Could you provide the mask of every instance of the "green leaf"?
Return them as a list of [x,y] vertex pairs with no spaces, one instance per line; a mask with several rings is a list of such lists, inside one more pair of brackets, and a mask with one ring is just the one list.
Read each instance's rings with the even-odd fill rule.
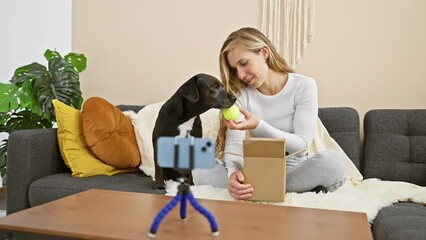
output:
[[23,110],[23,111],[12,113],[10,117],[7,122],[3,125],[0,125],[0,131],[2,132],[6,132],[10,133],[17,130],[28,129],[51,128],[53,124],[53,122],[43,118],[33,113],[29,110]]
[[62,58],[62,57],[56,50],[52,51],[49,49],[47,49],[44,54],[45,57],[48,62],[51,58],[57,57]]
[[[43,114],[41,105],[38,100],[37,96],[33,90],[31,81],[24,81],[21,87],[17,87],[16,84],[6,84],[0,83],[0,112],[4,113],[15,110],[15,111],[20,109],[29,108],[36,114],[42,116]],[[6,115],[3,115],[0,123],[4,124]]]
[[1,154],[0,152],[0,169],[4,168],[6,165],[6,163],[5,154]]
[[1,169],[0,174],[1,174],[1,178],[4,178],[6,174],[6,168],[2,168],[4,169]]
[[19,106],[19,104],[17,96],[19,92],[19,88],[14,84],[0,83],[0,112],[7,112],[11,110],[12,109],[17,109]]
[[50,78],[46,77],[42,77],[35,80],[33,88],[36,91],[38,100],[41,104],[43,112],[45,112],[48,119],[54,119],[54,111],[52,103],[52,99],[57,99],[77,109],[81,109],[82,100],[79,79],[79,75],[72,65],[63,59],[59,58],[53,58],[49,60],[49,74]]
[[1,141],[0,148],[0,169],[2,179],[6,174],[6,170],[7,156],[7,145],[8,141],[9,140],[5,139]]
[[87,65],[87,59],[83,54],[70,53],[63,58],[68,62],[74,67],[76,68],[79,73],[85,70]]
[[38,99],[36,92],[34,91],[32,82],[28,81],[26,81],[22,86],[22,88],[19,97],[21,105],[21,109],[22,108],[30,109],[34,114],[40,115],[38,116],[43,116],[44,112],[43,111],[42,106]]
[[2,125],[3,127],[4,125],[10,118],[11,112],[0,112],[0,132],[4,132],[1,129]]
[[27,80],[31,80],[35,78],[38,78],[43,75],[48,74],[46,67],[38,63],[34,62],[34,63],[20,67],[16,70],[12,79],[11,80],[12,83],[16,83],[19,87],[19,84]]
[[7,144],[7,140],[5,143],[3,140],[0,146],[0,169],[4,168],[6,165],[6,158]]

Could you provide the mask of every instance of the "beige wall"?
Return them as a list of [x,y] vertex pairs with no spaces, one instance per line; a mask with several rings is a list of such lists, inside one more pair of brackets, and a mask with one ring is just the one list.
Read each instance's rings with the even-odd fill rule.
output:
[[426,28],[424,24],[426,20],[426,0],[411,0],[407,1],[393,0],[364,0],[352,1],[328,0],[326,1],[316,1],[316,35],[314,41],[309,47],[308,54],[303,60],[302,65],[298,71],[316,78],[319,88],[320,106],[350,106],[356,108],[362,117],[367,110],[378,108],[426,108]]
[[219,77],[218,56],[222,43],[230,32],[244,26],[260,27],[260,0],[219,0],[211,1],[189,0],[182,1],[100,0],[73,0],[73,51],[85,53],[88,59],[88,68],[81,76],[81,86],[85,98],[92,96],[101,96],[114,103],[147,104],[165,100],[171,96],[181,84],[197,73],[202,72]]
[[[88,69],[80,76],[84,97],[101,96],[114,103],[147,104],[167,99],[176,90],[179,85],[198,72],[206,72],[218,77],[218,53],[222,43],[230,32],[244,26],[260,27],[261,0],[227,0],[205,1],[196,0],[176,1],[151,1],[129,0],[120,1],[104,0],[73,0],[73,34],[72,45],[73,51],[85,53],[88,58]],[[311,76],[318,80],[320,107],[337,106],[349,106],[357,109],[362,118],[365,112],[374,108],[426,108],[426,29],[424,25],[425,19],[426,1],[420,0],[403,1],[399,0],[362,0],[354,1],[329,0],[316,2],[316,33],[314,41],[309,45],[308,54],[302,61],[302,65],[297,72]]]

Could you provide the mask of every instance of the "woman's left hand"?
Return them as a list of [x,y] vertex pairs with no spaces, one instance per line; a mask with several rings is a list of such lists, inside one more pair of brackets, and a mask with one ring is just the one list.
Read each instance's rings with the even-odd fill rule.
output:
[[241,113],[245,116],[245,120],[239,122],[235,122],[231,120],[224,120],[225,125],[230,129],[235,130],[250,130],[256,128],[260,121],[260,118],[256,115],[252,113],[241,107],[239,107]]

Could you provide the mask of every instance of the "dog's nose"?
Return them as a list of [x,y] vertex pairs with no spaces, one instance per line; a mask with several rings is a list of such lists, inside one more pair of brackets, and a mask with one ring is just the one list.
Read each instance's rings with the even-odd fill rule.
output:
[[231,99],[234,103],[237,99],[235,96],[231,95]]

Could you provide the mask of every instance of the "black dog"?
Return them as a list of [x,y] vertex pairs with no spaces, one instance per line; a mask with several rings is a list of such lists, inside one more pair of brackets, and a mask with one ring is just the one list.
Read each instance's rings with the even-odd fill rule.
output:
[[[202,125],[199,115],[212,108],[218,108],[222,109],[231,107],[236,102],[236,97],[224,90],[223,86],[219,80],[212,76],[205,74],[197,74],[182,85],[170,99],[164,103],[159,112],[153,132],[153,138],[155,169],[155,188],[164,188],[164,180],[175,179],[182,176],[177,170],[170,168],[162,168],[157,165],[157,139],[162,136],[176,136],[180,134],[179,128],[183,125],[189,125],[188,129],[190,130],[189,134],[194,137],[202,137]],[[192,177],[190,171],[185,175],[192,185]]]

